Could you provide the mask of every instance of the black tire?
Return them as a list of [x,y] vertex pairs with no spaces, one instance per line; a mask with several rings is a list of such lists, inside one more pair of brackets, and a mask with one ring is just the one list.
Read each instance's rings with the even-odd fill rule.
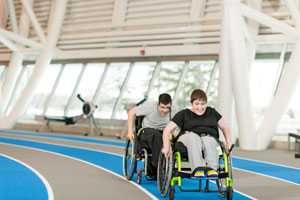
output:
[[218,179],[216,182],[219,194],[220,194],[223,199],[225,197],[226,187],[225,183],[225,179]]
[[172,178],[173,168],[173,157],[172,153],[167,159],[164,155],[165,154],[160,153],[159,157],[157,173],[157,186],[159,193],[160,191],[161,196],[165,197],[168,193],[169,188],[170,186],[170,182]]
[[127,140],[126,143],[125,150],[123,158],[123,174],[126,178],[127,180],[131,180],[136,170],[137,160],[136,162],[135,151],[135,142],[130,141],[132,140]]
[[175,190],[174,186],[172,186],[174,187],[170,186],[169,191],[168,195],[169,193],[169,200],[174,200],[175,196]]
[[231,187],[227,187],[226,195],[226,199],[228,200],[232,200],[233,198],[233,188]]
[[136,179],[137,184],[140,184],[142,179],[142,171],[139,171],[137,177],[137,181]]

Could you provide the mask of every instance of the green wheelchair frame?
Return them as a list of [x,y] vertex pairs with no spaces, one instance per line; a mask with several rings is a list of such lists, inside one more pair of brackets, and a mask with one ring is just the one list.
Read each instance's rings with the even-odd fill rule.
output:
[[[160,154],[158,168],[158,179],[157,183],[158,189],[163,197],[164,197],[168,194],[170,200],[173,200],[175,195],[175,190],[176,184],[180,191],[185,192],[219,192],[222,196],[228,200],[232,200],[233,196],[233,178],[232,173],[231,158],[230,154],[234,146],[232,145],[227,152],[222,142],[220,145],[223,153],[219,156],[219,160],[218,177],[213,178],[207,177],[207,172],[209,168],[202,167],[206,175],[205,177],[197,177],[199,184],[197,189],[184,189],[182,186],[182,178],[196,178],[192,176],[187,176],[187,174],[182,172],[182,162],[181,153],[178,151],[174,152],[167,158],[162,154]],[[209,190],[209,182],[215,180],[217,185],[218,190]],[[202,189],[202,180],[206,181],[205,182],[205,190]],[[175,163],[178,164],[175,169]]]

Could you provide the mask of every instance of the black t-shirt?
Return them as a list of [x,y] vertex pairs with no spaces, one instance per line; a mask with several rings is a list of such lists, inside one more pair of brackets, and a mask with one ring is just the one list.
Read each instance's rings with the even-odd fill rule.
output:
[[181,133],[183,133],[186,131],[191,131],[200,134],[205,133],[210,135],[218,139],[219,138],[218,125],[218,121],[222,118],[221,114],[217,112],[214,108],[210,107],[207,107],[205,113],[201,115],[198,115],[190,110],[191,109],[185,109],[179,112],[173,117],[172,121],[177,124],[177,126],[181,129]]

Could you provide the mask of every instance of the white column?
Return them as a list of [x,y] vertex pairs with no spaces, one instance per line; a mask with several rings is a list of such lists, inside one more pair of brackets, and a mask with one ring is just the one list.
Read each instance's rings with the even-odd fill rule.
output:
[[224,1],[223,8],[223,13],[221,33],[221,38],[218,64],[219,68],[218,89],[218,109],[221,114],[225,117],[231,127],[232,121],[231,122],[232,116],[233,95],[232,90],[231,78],[230,65],[231,67],[230,55],[229,36],[229,25],[228,27],[229,22],[229,18],[228,13],[231,10],[228,10],[228,6]]
[[[17,23],[16,12],[13,0],[7,0],[8,7],[9,11],[9,17],[13,32],[18,33],[19,33],[18,25]],[[30,1],[28,2],[29,6],[32,6],[32,1]],[[23,9],[22,12],[24,12]]]
[[55,0],[52,5],[54,8],[49,20],[47,40],[45,44],[44,48],[41,54],[38,58],[31,78],[20,96],[8,117],[0,120],[0,128],[12,128],[19,116],[21,116],[25,111],[30,102],[38,83],[40,80],[46,68],[49,64],[53,56],[54,52],[61,28],[63,21],[67,3],[67,0]]
[[[247,38],[250,39],[247,41],[248,53],[249,57],[248,58],[249,66],[251,69],[251,62],[252,64],[255,59],[256,49],[255,41],[259,31],[259,23],[255,22],[257,21],[250,20],[246,20],[248,21],[244,23],[247,25],[247,30],[245,31],[249,31],[249,34],[251,38]],[[253,8],[257,10],[261,10],[261,8],[262,0],[247,0],[249,7]]]
[[243,19],[241,11],[239,8],[239,0],[225,0],[225,2],[229,7],[228,13],[229,17],[229,23],[227,24],[229,28],[229,41],[231,54],[229,59],[232,59],[231,66],[232,86],[235,99],[235,105],[238,124],[239,130],[239,139],[240,145],[242,149],[256,149],[257,142],[256,138],[255,128],[253,120],[252,111],[252,105],[250,97],[250,88],[249,73],[247,73],[248,67],[248,59],[246,46],[245,39],[242,28],[243,26]]
[[35,29],[36,32],[42,42],[44,43],[46,40],[44,33],[44,32],[37,19],[36,16],[33,11],[32,7],[28,2],[27,0],[21,0],[23,7],[25,10],[27,14],[30,19],[34,29]]
[[7,8],[7,4],[5,0],[0,0],[0,27],[5,27],[7,22],[8,14]]
[[[18,75],[20,72],[22,68],[23,58],[23,54],[19,52],[16,51],[12,54],[5,78],[5,79],[2,86],[1,84],[0,106],[0,112],[1,116],[4,116],[4,110],[6,109],[8,102],[11,97],[13,90],[14,86],[16,83]],[[20,17],[19,28],[20,35],[27,37],[29,33],[29,27],[30,23],[29,19],[23,9]],[[28,4],[32,5],[33,0],[28,0]],[[13,19],[12,23],[14,24],[16,23]],[[11,16],[13,16],[13,13],[10,13]],[[17,29],[15,28],[17,32]]]

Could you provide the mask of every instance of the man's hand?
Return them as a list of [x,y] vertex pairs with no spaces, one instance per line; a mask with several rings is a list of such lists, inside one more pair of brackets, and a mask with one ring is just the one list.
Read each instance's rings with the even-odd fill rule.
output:
[[229,153],[231,153],[229,151],[232,145],[231,142],[226,142],[225,149],[226,147],[226,152]]
[[166,156],[164,157],[168,157],[170,153],[170,149],[171,148],[167,147],[164,146],[161,151],[162,151],[162,153]]
[[128,131],[127,138],[131,140],[131,142],[134,138],[134,133],[132,131]]

